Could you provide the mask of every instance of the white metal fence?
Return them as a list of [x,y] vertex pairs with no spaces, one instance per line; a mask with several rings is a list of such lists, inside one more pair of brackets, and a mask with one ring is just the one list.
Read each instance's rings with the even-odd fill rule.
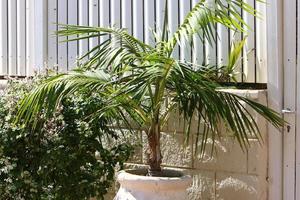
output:
[[[79,42],[60,43],[58,38],[53,34],[57,29],[57,23],[64,24],[75,24],[97,26],[111,26],[126,27],[130,33],[148,43],[153,41],[151,32],[151,28],[158,30],[162,27],[164,5],[166,1],[169,3],[168,9],[169,25],[170,31],[174,31],[183,20],[185,15],[198,0],[4,0],[0,0],[0,76],[6,75],[21,76],[31,75],[33,71],[46,65],[49,67],[58,66],[59,71],[66,71],[75,66],[76,58],[99,42],[98,38]],[[256,19],[242,11],[243,19],[253,28],[247,34],[247,43],[244,49],[241,65],[237,70],[239,81],[246,82],[259,82],[264,83],[267,81],[266,64],[266,40],[265,5],[256,3],[255,0],[244,0],[255,8],[263,15],[262,20]],[[175,55],[182,59],[213,64],[226,64],[230,45],[235,40],[239,40],[246,36],[246,34],[234,35],[233,31],[229,31],[225,28],[221,26],[217,26],[216,35],[219,38],[217,44],[210,46],[206,42],[204,45],[195,36],[194,43],[194,49],[186,48],[177,48]]]

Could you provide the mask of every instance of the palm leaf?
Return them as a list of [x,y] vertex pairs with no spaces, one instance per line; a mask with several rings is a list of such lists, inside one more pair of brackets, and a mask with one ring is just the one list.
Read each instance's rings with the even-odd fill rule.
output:
[[260,131],[254,119],[245,105],[247,105],[278,128],[282,127],[284,122],[279,114],[274,111],[261,104],[240,96],[221,90],[221,86],[207,78],[203,74],[195,72],[185,65],[179,64],[171,75],[167,86],[169,90],[176,93],[172,101],[177,104],[183,116],[187,123],[186,136],[189,137],[190,131],[190,127],[192,120],[196,113],[201,118],[205,125],[205,131],[196,133],[202,135],[201,148],[201,153],[204,153],[205,147],[202,147],[207,144],[208,134],[209,133],[214,142],[217,137],[220,136],[221,132],[218,128],[220,123],[224,123],[226,127],[228,127],[239,142],[241,148],[245,150],[249,147],[249,135],[256,138],[262,139]]
[[[171,57],[173,49],[177,43],[181,45],[192,40],[194,34],[200,35],[202,41],[215,42],[213,38],[215,24],[219,23],[231,29],[244,32],[247,26],[240,15],[238,9],[241,8],[255,16],[257,12],[242,0],[217,0],[211,5],[207,1],[203,0],[196,4],[175,33],[169,39],[167,27],[167,21],[165,21],[163,32],[153,47],[148,45],[128,34],[125,29],[80,26],[74,25],[61,25],[57,35],[64,37],[68,37],[67,41],[75,41],[98,37],[108,38],[102,43],[96,46],[80,58],[80,68],[65,74],[61,74],[50,78],[37,87],[21,101],[17,121],[29,124],[35,124],[40,113],[50,116],[58,107],[63,98],[82,90],[86,90],[91,93],[95,92],[101,96],[107,105],[91,114],[90,118],[98,118],[107,113],[123,121],[130,130],[130,120],[137,121],[148,134],[157,134],[159,139],[160,126],[167,122],[169,114],[177,107],[185,122],[185,130],[187,141],[190,136],[193,117],[198,114],[198,130],[196,141],[200,143],[200,153],[204,152],[210,138],[214,144],[221,133],[218,127],[220,123],[224,123],[232,133],[239,143],[242,149],[247,149],[249,145],[249,136],[262,139],[259,128],[250,113],[247,107],[251,108],[278,128],[282,127],[284,122],[279,114],[263,105],[250,100],[222,90],[217,81],[223,76],[218,74],[225,71],[214,69],[210,66],[196,70],[193,64],[177,60]],[[242,48],[242,42],[233,50],[228,67],[229,71],[233,69]],[[200,131],[200,124],[204,123],[204,129]],[[164,108],[166,102],[169,104]]]
[[[132,36],[127,33],[126,29],[112,28],[91,27],[87,26],[69,25],[60,25],[60,30],[56,33],[62,37],[69,37],[72,39],[67,39],[63,41],[73,41],[85,39],[89,39],[95,37],[111,36],[106,40],[89,51],[78,60],[82,62],[81,67],[84,67],[88,69],[102,68],[103,69],[113,68],[115,70],[120,70],[120,63],[124,64],[130,60],[132,62],[140,62],[139,58],[141,53],[145,52],[154,51],[152,47],[146,44]],[[86,61],[83,59],[89,56],[90,58]]]
[[177,43],[181,45],[184,43],[190,43],[190,42],[195,34],[199,36],[202,41],[206,40],[212,44],[214,39],[215,24],[218,23],[223,25],[233,30],[241,31],[245,31],[248,26],[243,19],[237,8],[241,8],[245,10],[244,11],[256,16],[256,11],[250,5],[246,3],[242,0],[228,0],[224,1],[220,0],[217,0],[213,2],[207,1],[201,1],[194,6],[192,10],[188,13],[183,22],[178,29],[168,41],[166,45],[166,50],[171,54],[173,50]]

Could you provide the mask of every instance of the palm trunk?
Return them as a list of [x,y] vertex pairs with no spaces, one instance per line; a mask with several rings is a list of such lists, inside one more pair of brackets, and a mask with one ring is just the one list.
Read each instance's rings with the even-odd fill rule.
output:
[[151,176],[161,176],[162,171],[161,169],[162,157],[160,147],[160,128],[159,124],[155,124],[155,125],[151,127],[147,135],[148,135],[149,152],[148,163],[150,167],[148,171],[148,175]]

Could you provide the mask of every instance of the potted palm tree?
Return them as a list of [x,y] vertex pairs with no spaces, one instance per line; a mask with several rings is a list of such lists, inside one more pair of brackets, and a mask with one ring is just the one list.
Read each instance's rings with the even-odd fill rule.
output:
[[213,31],[217,22],[230,29],[243,32],[247,26],[237,11],[237,7],[243,8],[245,12],[255,15],[256,11],[242,0],[236,0],[216,1],[212,4],[202,0],[194,6],[176,32],[170,34],[167,29],[168,24],[166,11],[163,29],[160,34],[155,33],[155,44],[151,46],[130,35],[125,29],[119,28],[92,27],[72,25],[62,25],[57,35],[70,38],[67,41],[75,41],[92,38],[105,37],[105,41],[96,46],[79,59],[79,66],[74,70],[53,76],[49,78],[36,88],[21,101],[17,121],[34,126],[38,115],[42,112],[49,116],[57,109],[63,97],[79,92],[83,89],[101,96],[106,104],[86,118],[97,119],[104,115],[109,116],[112,123],[132,129],[132,122],[136,123],[143,129],[147,136],[149,149],[148,156],[149,169],[122,171],[118,177],[121,187],[115,199],[166,199],[186,199],[186,189],[191,182],[191,178],[175,171],[163,170],[161,166],[162,160],[160,139],[161,131],[173,110],[178,108],[185,123],[184,131],[187,139],[190,134],[190,126],[196,114],[199,122],[206,127],[204,132],[198,131],[200,148],[200,153],[204,152],[209,136],[213,141],[220,135],[219,124],[223,123],[231,132],[244,150],[249,146],[248,137],[249,132],[260,140],[260,134],[257,124],[244,105],[246,104],[278,128],[282,127],[284,122],[279,114],[265,106],[243,97],[222,90],[222,82],[229,79],[232,71],[232,65],[218,68],[214,68],[184,61],[174,58],[172,54],[176,45],[189,44],[196,33],[201,40],[213,42]]

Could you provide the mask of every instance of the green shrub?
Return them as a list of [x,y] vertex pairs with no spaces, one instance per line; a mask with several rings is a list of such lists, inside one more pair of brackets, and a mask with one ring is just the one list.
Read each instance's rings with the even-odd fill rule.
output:
[[[133,148],[126,144],[115,143],[117,136],[114,132],[108,125],[110,123],[109,118],[105,116],[95,119],[88,118],[89,114],[102,107],[101,100],[97,95],[93,94],[78,93],[67,99],[64,99],[59,111],[49,120],[45,121],[45,114],[42,113],[39,117],[38,123],[35,130],[20,125],[14,124],[17,105],[18,100],[23,97],[31,89],[41,81],[37,80],[28,80],[20,83],[20,81],[10,81],[0,100],[0,199],[66,199],[88,199],[92,197],[96,197],[101,200],[113,182],[116,167],[122,167],[123,163],[127,160],[132,152]],[[108,145],[106,141],[110,141],[113,143]]]

